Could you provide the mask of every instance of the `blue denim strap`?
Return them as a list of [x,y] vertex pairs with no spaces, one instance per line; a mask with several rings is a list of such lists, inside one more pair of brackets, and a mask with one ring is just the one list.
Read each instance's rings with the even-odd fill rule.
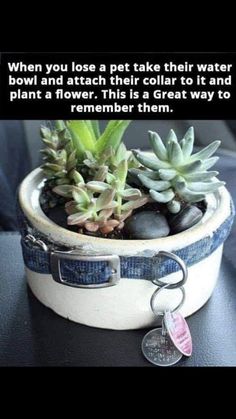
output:
[[[154,280],[156,278],[160,278],[179,270],[179,265],[170,259],[162,259],[154,257],[132,256],[120,256],[121,272],[121,277],[125,278],[136,279]],[[84,261],[66,260],[61,258],[61,269],[62,277],[72,284],[79,284],[83,285],[90,284],[99,284],[106,283],[111,275],[111,268],[108,262],[102,261],[90,262],[92,261]],[[178,256],[185,262],[188,267],[194,265],[207,257],[219,247],[226,239],[230,232],[234,216],[234,208],[232,202],[230,215],[217,229],[213,234],[174,252]],[[50,274],[50,258],[49,253],[32,246],[32,244],[24,241],[27,222],[23,219],[21,214],[22,238],[22,246],[24,262],[29,269],[35,272],[43,274]]]

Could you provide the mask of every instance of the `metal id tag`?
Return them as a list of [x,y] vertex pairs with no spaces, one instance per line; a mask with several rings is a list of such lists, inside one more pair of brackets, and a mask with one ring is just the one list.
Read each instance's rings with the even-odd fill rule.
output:
[[170,366],[175,364],[182,358],[182,354],[176,347],[173,343],[169,335],[161,328],[157,328],[148,332],[144,337],[142,343],[142,350],[143,354],[148,361],[155,365],[160,366]]
[[[188,278],[188,271],[184,261],[174,254],[169,252],[159,251],[158,255],[163,257],[163,256],[173,260],[178,263],[182,271],[183,276],[181,280],[175,283],[166,283],[157,279],[152,282],[158,286],[151,297],[150,304],[153,313],[157,316],[163,315],[162,328],[157,328],[150,331],[145,335],[142,341],[142,350],[143,354],[148,361],[155,365],[162,366],[170,366],[176,364],[181,359],[183,355],[190,356],[192,352],[192,341],[190,331],[184,318],[178,311],[185,302],[186,294],[183,286]],[[174,309],[170,310],[159,311],[156,302],[159,294],[166,289],[172,290],[174,289],[178,289],[182,292],[182,297],[180,302]]]

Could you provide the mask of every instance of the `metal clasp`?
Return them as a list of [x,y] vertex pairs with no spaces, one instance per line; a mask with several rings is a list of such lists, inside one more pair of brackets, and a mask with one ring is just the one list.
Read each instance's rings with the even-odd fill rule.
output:
[[[84,256],[80,255],[76,250],[66,251],[60,251],[54,250],[50,252],[50,262],[51,272],[53,279],[57,282],[61,284],[70,286],[78,288],[101,288],[113,286],[119,282],[120,278],[120,259],[118,255],[106,255]],[[77,261],[96,262],[104,261],[108,263],[111,269],[111,274],[107,282],[102,283],[98,284],[82,284],[72,283],[67,281],[62,277],[61,270],[61,259],[73,260]]]
[[170,259],[176,262],[179,266],[182,272],[182,278],[180,281],[173,283],[164,282],[159,279],[155,279],[152,281],[155,286],[156,284],[158,288],[156,289],[151,297],[150,304],[152,310],[154,314],[160,316],[165,314],[165,311],[157,311],[154,303],[158,295],[164,290],[171,290],[178,289],[182,292],[182,297],[180,302],[175,308],[171,310],[171,313],[178,311],[183,305],[185,301],[186,297],[184,286],[187,280],[188,276],[188,269],[184,261],[178,256],[171,252],[163,251],[159,251],[155,257],[165,257]]
[[161,257],[159,258],[165,257],[174,261],[178,264],[182,272],[183,275],[182,280],[174,283],[167,283],[156,278],[152,282],[156,285],[161,288],[164,287],[167,289],[173,289],[181,287],[186,283],[188,276],[188,271],[187,267],[185,263],[180,257],[175,254],[171,252],[164,251],[160,251],[154,256],[157,258]]
[[27,234],[25,237],[25,243],[31,243],[33,247],[36,247],[41,249],[45,252],[48,252],[48,246],[40,239],[38,239],[31,234]]

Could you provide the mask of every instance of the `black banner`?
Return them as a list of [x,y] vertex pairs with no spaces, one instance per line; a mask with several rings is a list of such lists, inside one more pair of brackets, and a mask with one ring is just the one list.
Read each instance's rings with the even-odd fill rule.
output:
[[236,53],[165,53],[2,53],[0,64],[0,119],[7,119],[148,119],[236,119],[236,94],[235,89]]

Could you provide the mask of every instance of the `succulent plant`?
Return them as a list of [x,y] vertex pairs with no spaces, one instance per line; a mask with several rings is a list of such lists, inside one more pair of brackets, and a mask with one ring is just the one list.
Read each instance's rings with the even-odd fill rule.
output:
[[120,224],[117,220],[110,218],[113,212],[114,207],[118,204],[113,199],[116,192],[111,189],[106,189],[97,197],[89,190],[82,187],[72,186],[72,192],[73,200],[66,203],[66,211],[69,215],[68,220],[67,218],[68,225],[77,225],[91,232],[95,232],[99,229],[103,234],[107,234]]
[[107,173],[104,181],[92,180],[86,183],[83,177],[79,175],[77,185],[58,185],[52,190],[57,194],[66,198],[72,198],[74,199],[66,203],[66,210],[69,215],[68,220],[68,225],[77,225],[83,227],[89,231],[95,231],[100,230],[103,234],[107,234],[115,228],[122,229],[124,225],[124,220],[131,215],[132,211],[148,202],[149,197],[141,193],[139,189],[132,188],[126,184],[126,180],[128,169],[128,160],[120,160],[116,170],[112,173]]
[[46,148],[41,151],[43,155],[44,164],[41,166],[48,180],[53,179],[57,185],[62,184],[76,184],[77,172],[86,173],[86,168],[89,168],[88,175],[99,180],[104,179],[108,171],[108,167],[114,164],[117,159],[122,157],[126,159],[125,154],[129,154],[130,167],[135,166],[134,160],[131,152],[128,152],[125,147],[121,142],[125,130],[130,122],[121,120],[115,121],[110,121],[101,135],[98,121],[82,120],[66,121],[56,120],[54,128],[44,127],[41,128],[41,136]]
[[110,188],[112,188],[115,192],[115,199],[117,203],[114,213],[115,218],[120,222],[119,226],[120,230],[124,225],[124,220],[131,215],[132,211],[142,206],[148,202],[149,196],[141,193],[140,189],[130,187],[126,182],[128,171],[128,163],[129,156],[128,159],[124,159],[120,161],[117,165],[116,169],[111,173],[107,174],[106,180]]
[[133,209],[137,208],[147,202],[149,197],[142,194],[139,189],[130,187],[126,182],[128,167],[140,167],[131,151],[127,150],[125,146],[121,141],[123,133],[130,121],[110,121],[101,135],[97,121],[82,121],[56,121],[54,129],[42,127],[41,134],[47,147],[43,152],[45,162],[42,167],[47,177],[51,182],[52,191],[55,195],[71,201],[66,203],[66,211],[69,215],[68,220],[69,225],[77,225],[89,231],[95,231],[100,230],[104,235],[116,228],[121,229],[124,225],[124,220],[131,214]]
[[130,174],[136,184],[139,184],[148,189],[151,197],[155,201],[166,204],[171,213],[178,213],[181,209],[181,203],[185,202],[190,203],[198,202],[204,199],[207,194],[216,190],[225,183],[216,179],[218,171],[208,171],[217,161],[219,157],[211,157],[220,145],[220,141],[215,141],[210,144],[197,153],[192,154],[194,142],[194,130],[191,126],[186,133],[183,139],[179,142],[174,131],[172,129],[164,143],[157,133],[149,131],[149,140],[155,156],[151,156],[137,150],[133,150],[135,157],[143,167],[139,169],[131,169]]
[[79,162],[83,163],[83,162],[86,157],[86,153],[90,153],[95,158],[101,157],[106,149],[110,148],[115,151],[116,151],[118,147],[121,142],[123,134],[131,121],[129,120],[113,120],[109,121],[105,129],[101,135],[100,133],[99,122],[90,120],[74,120],[70,121],[66,121],[66,126],[70,134],[77,157]]
[[74,150],[73,144],[69,134],[63,121],[55,121],[55,128],[51,129],[47,127],[41,127],[41,134],[42,140],[47,147],[40,151],[43,155],[44,164],[41,167],[46,175],[47,179],[53,179],[56,185],[65,184],[69,184],[75,182],[77,177],[77,173],[76,169],[77,165],[76,150]]
[[112,172],[117,169],[118,166],[122,160],[126,160],[128,164],[128,168],[138,168],[140,165],[138,161],[135,158],[132,152],[127,150],[124,143],[120,143],[120,145],[115,149],[110,146],[104,150],[102,154],[97,156],[92,154],[90,151],[85,151],[86,159],[84,159],[83,164],[88,167],[88,175],[95,180],[103,181],[106,177],[108,172]]

